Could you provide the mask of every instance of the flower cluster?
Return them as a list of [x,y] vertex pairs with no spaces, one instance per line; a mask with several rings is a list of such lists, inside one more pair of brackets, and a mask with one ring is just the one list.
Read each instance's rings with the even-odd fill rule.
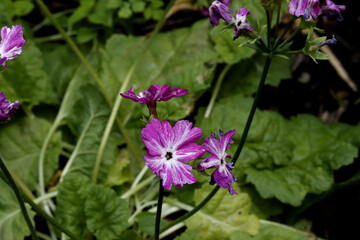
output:
[[19,109],[20,104],[17,99],[14,103],[12,103],[7,100],[3,92],[0,92],[0,122],[8,121],[11,120],[12,115]]
[[333,20],[342,21],[343,19],[341,14],[342,13],[340,12],[345,10],[345,6],[341,5],[336,5],[330,0],[326,0],[326,4],[320,8],[320,5],[319,0],[292,0],[289,4],[289,13],[298,17],[303,15],[306,19],[310,19],[316,20],[317,18],[320,14],[324,14],[329,20]]
[[234,18],[231,14],[233,13],[229,8],[229,4],[226,4],[219,1],[214,1],[210,7],[209,9],[209,13],[210,23],[211,23],[213,27],[219,25],[220,18],[221,19],[222,19],[229,23],[234,23],[234,28],[235,34],[233,40],[237,39],[244,32],[251,32],[255,30],[249,25],[247,20],[247,16],[252,14],[252,12],[251,11],[247,11],[246,8],[242,8],[236,13]]
[[[187,162],[202,156],[206,151],[212,155],[204,159],[197,168],[201,171],[210,168],[216,168],[211,177],[210,184],[217,183],[220,187],[228,189],[231,195],[236,194],[231,185],[236,179],[231,171],[233,164],[224,160],[232,157],[225,152],[233,142],[231,138],[235,133],[235,129],[224,134],[220,130],[218,141],[213,132],[210,138],[206,138],[201,146],[194,142],[202,138],[202,129],[194,127],[192,123],[186,120],[181,120],[175,123],[173,128],[167,120],[161,123],[156,114],[141,132],[143,142],[147,149],[147,153],[144,157],[145,163],[152,171],[156,176],[161,178],[163,187],[170,190],[173,184],[181,189],[184,184],[192,184],[198,180],[191,174],[192,168]],[[174,97],[182,96],[187,93],[187,89],[178,89],[169,87],[165,84],[162,88],[158,85],[152,85],[149,89],[136,95],[131,89],[125,94],[121,94],[121,96],[143,104],[147,103],[151,114],[149,103],[156,107],[156,101],[167,101]]]
[[17,26],[12,26],[11,29],[6,26],[2,27],[1,30],[0,54],[0,65],[2,65],[7,68],[6,61],[9,60],[15,59],[16,57],[22,53],[22,48],[25,44],[25,39],[24,41],[22,27],[21,25],[15,25]]

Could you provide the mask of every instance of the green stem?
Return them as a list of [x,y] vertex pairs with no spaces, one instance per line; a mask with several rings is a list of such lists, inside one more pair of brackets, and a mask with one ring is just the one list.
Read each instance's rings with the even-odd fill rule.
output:
[[282,1],[283,0],[278,0],[277,12],[277,16],[275,28],[275,35],[276,37],[280,21],[281,8],[282,4],[281,5]]
[[135,193],[151,183],[154,177],[155,176],[152,176],[146,179],[142,182],[137,185],[136,187],[132,188],[121,196],[121,198],[125,199],[130,197],[131,195],[135,194]]
[[[109,106],[112,108],[113,106],[111,99],[106,90],[102,84],[100,79],[87,60],[81,52],[75,43],[68,35],[59,23],[53,16],[52,14],[42,0],[36,0],[36,1],[45,14],[57,29],[63,36],[65,40],[70,46],[71,48],[75,53],[95,80],[100,90],[104,96]],[[136,161],[137,162],[141,162],[140,158],[131,140],[126,132],[126,130],[122,125],[120,119],[117,119],[117,123],[120,131],[126,142],[128,147]]]
[[25,195],[23,195],[24,200],[32,207],[34,211],[38,213],[43,217],[50,223],[61,231],[67,235],[73,240],[82,240],[81,238],[77,236],[69,230],[63,226],[56,220],[50,216],[40,207],[33,201],[28,197]]
[[274,50],[277,49],[277,48],[281,42],[281,41],[287,33],[290,28],[292,24],[292,22],[290,22],[286,27],[281,36],[277,38],[273,48]]
[[212,109],[214,105],[220,89],[222,84],[222,82],[227,73],[231,67],[233,65],[226,65],[222,71],[216,83],[211,99],[205,113],[204,117],[207,118],[210,116]]
[[270,67],[271,61],[272,59],[270,54],[269,56],[267,56],[266,60],[262,74],[257,90],[256,95],[249,114],[248,117],[245,127],[242,134],[241,139],[235,153],[232,161],[235,165],[244,145],[254,116],[258,103],[260,99],[261,93]]
[[164,181],[160,180],[159,185],[159,194],[158,198],[157,209],[155,225],[155,240],[159,240],[160,229],[161,211],[162,211],[163,195],[164,191],[163,182]]
[[20,205],[20,208],[23,215],[30,231],[32,236],[32,239],[34,240],[38,240],[38,238],[34,227],[31,222],[31,220],[28,214],[25,206],[24,201],[21,195],[19,190],[16,185],[14,180],[11,175],[2,159],[0,157],[0,167],[13,190]]
[[271,12],[269,10],[265,9],[267,20],[267,30],[268,44],[268,48],[271,49],[271,30],[272,14],[272,9]]
[[133,73],[136,66],[136,62],[129,71],[120,89],[118,94],[113,108],[102,138],[98,153],[96,159],[95,167],[94,168],[92,178],[92,183],[96,185],[103,155],[104,151],[114,123],[120,107],[121,102],[123,98],[120,94],[126,90],[128,86]]
[[299,54],[303,53],[303,51],[301,48],[300,50],[296,50],[290,51],[279,52],[279,53],[284,54]]
[[299,28],[297,29],[283,42],[277,47],[280,48],[291,41],[292,41],[293,38],[299,33],[300,29]]

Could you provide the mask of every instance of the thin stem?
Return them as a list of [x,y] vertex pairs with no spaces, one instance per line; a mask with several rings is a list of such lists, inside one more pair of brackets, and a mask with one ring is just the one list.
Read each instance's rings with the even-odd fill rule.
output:
[[268,44],[268,48],[271,49],[271,30],[272,14],[272,9],[271,12],[269,10],[265,9],[267,20],[267,30]]
[[104,151],[114,123],[120,107],[121,102],[123,98],[120,94],[126,90],[128,86],[133,73],[136,66],[136,62],[129,71],[120,89],[118,94],[113,108],[109,119],[104,132],[100,145],[96,159],[95,167],[94,168],[92,178],[92,183],[96,185],[103,155]]
[[77,236],[69,230],[63,226],[56,220],[49,215],[40,207],[33,201],[28,197],[25,195],[23,195],[24,200],[32,207],[34,211],[38,213],[43,217],[50,223],[55,227],[61,231],[66,234],[73,240],[82,240],[81,238]]
[[205,113],[204,117],[207,118],[210,116],[212,109],[214,105],[220,89],[222,84],[222,82],[227,73],[231,67],[233,65],[226,65],[224,69],[222,71],[217,81],[211,98],[208,106]]
[[303,50],[301,49],[297,50],[295,50],[289,51],[280,52],[278,53],[285,54],[299,54],[303,53]]
[[277,38],[276,42],[275,43],[273,48],[274,50],[277,49],[277,48],[281,42],[281,41],[287,33],[290,28],[292,24],[292,22],[290,22],[286,27],[281,36]]
[[275,36],[277,35],[278,27],[279,27],[280,19],[281,8],[282,4],[281,5],[282,1],[283,0],[278,0],[277,12],[277,16],[275,28]]
[[13,190],[19,203],[21,211],[24,217],[32,236],[32,239],[34,240],[38,240],[38,238],[34,227],[31,222],[31,220],[28,214],[25,206],[24,201],[16,184],[14,180],[11,175],[2,159],[0,157],[0,167]]
[[283,42],[277,47],[280,48],[291,41],[292,41],[293,38],[299,33],[300,29],[299,28],[297,29]]
[[21,189],[22,192],[32,199],[35,199],[36,198],[31,191],[19,177],[17,177],[15,173],[8,167],[8,170],[10,173],[17,186]]
[[220,187],[217,185],[212,191],[200,204],[193,208],[193,209],[182,216],[171,222],[162,228],[161,229],[161,233],[162,233],[173,226],[181,222],[190,217],[203,207],[216,193],[219,189]]
[[75,146],[69,143],[63,141],[62,143],[62,147],[67,150],[72,152],[73,150],[74,152]]
[[254,116],[261,94],[263,87],[264,86],[268,71],[270,67],[271,61],[272,59],[270,54],[269,56],[267,56],[266,60],[262,74],[257,90],[256,95],[249,114],[248,117],[245,127],[242,134],[241,139],[235,153],[232,161],[235,165],[244,145]]
[[159,240],[160,229],[161,211],[162,211],[163,195],[164,191],[163,182],[164,181],[160,180],[159,185],[159,194],[157,206],[156,220],[155,223],[155,240]]

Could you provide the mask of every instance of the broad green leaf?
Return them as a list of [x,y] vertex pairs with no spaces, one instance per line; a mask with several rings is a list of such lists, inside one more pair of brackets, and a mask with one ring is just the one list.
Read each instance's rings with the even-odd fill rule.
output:
[[[139,226],[139,230],[142,232],[149,234],[153,236],[155,231],[154,227],[155,225],[156,215],[152,213],[147,212],[143,212],[136,216]],[[165,226],[167,222],[165,220],[161,219],[160,222],[160,228],[164,227]]]
[[283,227],[279,226],[267,225],[262,225],[260,229],[259,233],[254,236],[252,236],[249,234],[245,232],[237,231],[232,234],[231,239],[232,240],[239,240],[237,239],[246,240],[308,240],[312,239],[316,240],[317,239],[313,234],[309,233],[301,232],[297,230],[290,227],[285,226]]
[[106,188],[100,185],[92,185],[90,186],[85,206],[86,223],[91,232],[93,232],[97,239],[108,240],[114,239],[119,235],[127,228],[128,224],[128,219],[130,216],[130,212],[128,208],[126,200],[116,196],[115,191],[111,189]]
[[13,2],[13,14],[16,16],[24,16],[28,14],[34,9],[34,4],[30,1],[32,0],[18,0]]
[[[50,123],[44,119],[38,118],[30,119],[25,117],[16,121],[12,121],[1,127],[0,134],[0,157],[5,161],[7,165],[25,184],[31,190],[37,190],[38,174],[38,161],[41,147],[50,128]],[[47,183],[58,167],[58,160],[62,145],[61,140],[61,133],[57,133],[52,137],[46,152],[44,166],[45,183]]]
[[58,185],[58,194],[56,198],[57,205],[56,210],[56,217],[62,225],[66,226],[69,230],[83,239],[87,239],[90,235],[90,231],[86,224],[86,217],[84,207],[85,202],[88,196],[88,192],[89,180],[86,176],[78,174],[72,174],[70,173],[64,177],[63,181]]
[[22,53],[17,59],[9,61],[9,68],[4,71],[0,74],[0,85],[6,96],[11,96],[17,99],[22,103],[26,103],[31,107],[37,105],[41,102],[49,104],[54,104],[58,101],[55,93],[52,88],[46,72],[44,70],[44,63],[41,52],[31,40],[27,40]]
[[[185,223],[189,230],[198,229],[201,234],[201,239],[228,239],[232,232],[238,230],[242,230],[250,233],[251,234],[256,234],[259,228],[260,223],[256,216],[250,213],[251,205],[251,201],[248,195],[244,193],[241,193],[237,187],[235,189],[239,194],[231,196],[226,189],[220,189],[216,195],[200,210],[194,215],[186,220]],[[205,185],[200,189],[195,190],[195,203],[198,204],[210,193],[214,186]]]
[[[0,177],[0,193],[1,191],[0,198],[0,240],[23,240],[26,236],[30,235],[30,232],[20,209],[18,201],[12,188],[10,188]],[[29,216],[34,225],[33,218],[35,214],[28,205],[26,205]]]
[[113,190],[100,185],[94,185],[89,183],[89,178],[81,174],[69,173],[59,185],[59,191],[57,199],[56,217],[66,226],[76,234],[86,239],[93,234],[99,239],[106,240],[111,240],[117,238],[128,225],[127,221],[130,216],[130,212],[126,201],[117,196]]
[[[357,155],[357,146],[352,145],[356,138],[342,139],[340,131],[333,133],[329,130],[333,128],[325,125],[318,118],[308,115],[301,115],[288,121],[276,113],[257,110],[244,148],[238,164],[234,170],[240,180],[245,172],[247,181],[253,183],[262,198],[276,198],[282,202],[296,206],[300,205],[306,194],[311,193],[318,194],[329,189],[333,183],[333,171],[338,169],[342,166],[350,164]],[[198,126],[202,127],[205,136],[209,136],[210,132],[220,128],[226,131],[230,129],[236,129],[235,139],[239,139],[253,100],[239,96],[232,96],[222,100],[215,106],[209,119],[198,118]],[[348,129],[353,129],[353,135],[358,132],[355,127],[347,126]],[[236,148],[230,148],[229,153],[233,152]],[[203,116],[203,111],[199,111],[199,115]]]
[[66,88],[74,73],[79,65],[79,61],[77,56],[73,52],[68,45],[52,44],[41,44],[40,47],[44,61],[44,69],[52,86],[57,95],[57,98],[60,99],[64,96]]
[[[232,67],[225,78],[221,90],[221,96],[227,96],[229,93],[234,94],[241,94],[246,96],[250,96],[255,93],[260,80],[261,74],[262,73],[265,61],[265,58],[261,56],[256,56],[255,58],[249,59],[244,60],[237,64]],[[281,80],[291,78],[291,61],[277,57],[274,57],[269,70],[266,81],[265,83],[272,86],[276,87],[280,84]]]
[[[167,83],[172,87],[189,89],[189,93],[183,97],[175,98],[167,102],[162,102],[158,104],[158,114],[163,115],[168,114],[170,119],[175,120],[182,118],[189,114],[193,109],[195,102],[209,86],[209,81],[210,77],[213,72],[215,64],[213,60],[217,55],[212,49],[208,34],[209,27],[207,21],[201,21],[196,23],[190,28],[185,28],[165,33],[158,34],[147,50],[143,48],[146,43],[141,44],[141,38],[129,37],[122,35],[113,35],[107,42],[105,50],[102,55],[102,75],[103,83],[113,99],[117,96],[119,89],[129,70],[137,59],[140,53],[144,52],[129,84],[134,86],[134,92],[144,91],[152,84],[162,84]],[[132,103],[128,100],[124,99],[127,104],[123,104],[119,112],[126,113],[132,113],[132,119],[136,119],[136,123],[144,111],[146,115],[146,106]]]
[[198,230],[191,230],[189,231],[189,230],[183,233],[179,236],[176,237],[175,240],[197,240],[201,238],[200,233]]

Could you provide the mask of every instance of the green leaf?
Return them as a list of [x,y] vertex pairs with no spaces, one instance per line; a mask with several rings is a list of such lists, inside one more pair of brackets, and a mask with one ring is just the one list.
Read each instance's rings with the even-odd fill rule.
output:
[[[245,172],[247,181],[255,185],[262,198],[276,198],[282,202],[295,206],[299,206],[307,193],[319,194],[329,189],[333,183],[333,171],[338,169],[342,166],[350,164],[357,155],[357,146],[353,145],[354,138],[346,139],[339,138],[340,134],[331,133],[329,126],[325,125],[317,118],[309,115],[301,115],[288,121],[278,114],[273,112],[257,110],[244,148],[238,164],[233,171],[240,180]],[[209,136],[210,132],[220,128],[225,131],[236,128],[237,133],[234,139],[238,139],[243,129],[253,99],[247,99],[240,96],[232,96],[222,100],[215,106],[209,119],[197,119],[198,126],[202,127],[204,136]],[[347,126],[356,134],[355,127]],[[229,149],[230,154],[235,151],[235,147]],[[204,110],[200,110],[198,115],[202,116]]]
[[212,29],[210,33],[211,37],[215,44],[215,49],[219,54],[224,62],[230,64],[234,64],[244,59],[249,58],[256,53],[253,49],[245,47],[238,47],[244,39],[238,38],[237,40],[233,41],[234,32],[232,28],[225,31],[220,30],[224,28],[224,24],[220,24],[220,25]]
[[[138,214],[136,218],[137,218],[139,226],[139,230],[142,232],[149,234],[153,236],[155,232],[155,225],[156,215],[152,213],[147,212],[143,212],[139,214]],[[160,222],[160,228],[164,227],[165,226],[167,222],[165,220],[161,219]]]
[[[0,198],[0,239],[5,240],[23,240],[26,236],[30,235],[30,232],[20,209],[18,201],[12,188],[10,188],[0,177],[0,193],[1,191]],[[35,214],[28,205],[26,205],[27,211],[31,220],[32,224],[34,224],[33,218]]]
[[87,219],[86,223],[88,227],[94,234],[98,239],[108,240],[112,240],[122,233],[122,231],[126,229],[128,225],[128,219],[130,216],[130,212],[128,208],[126,200],[116,196],[115,192],[111,189],[106,188],[100,185],[92,185],[88,193],[87,200],[85,204],[85,214]]
[[129,163],[130,165],[130,159],[129,152],[125,150],[123,150],[119,155],[116,161],[113,165],[109,167],[107,178],[104,183],[104,185],[112,187],[113,186],[117,186],[121,185],[126,182],[129,182],[133,180],[131,173]]
[[285,240],[302,240],[317,239],[314,235],[310,233],[308,234],[298,231],[296,229],[285,227],[269,225],[265,225],[265,226],[262,225],[260,229],[259,233],[252,237],[252,236],[245,232],[239,231],[234,232],[231,237],[231,240],[239,240],[237,239],[246,240],[280,240],[278,239]]
[[121,7],[118,12],[118,17],[121,18],[127,19],[128,18],[132,16],[132,12],[130,8],[130,4],[127,2],[125,2]]
[[[265,58],[262,56],[256,56],[255,58],[244,60],[237,64],[232,67],[225,78],[222,85],[220,97],[224,97],[228,95],[228,93],[235,94],[241,94],[247,96],[253,95],[256,91],[265,62]],[[291,78],[291,61],[285,59],[279,58],[274,58],[270,67],[266,81],[266,84],[276,87],[280,84],[281,80]]]
[[95,4],[95,0],[80,0],[80,5],[76,10],[70,17],[68,20],[68,24],[71,26],[75,23],[83,19],[89,15]]
[[77,40],[80,43],[85,43],[90,41],[95,38],[96,38],[98,30],[99,29],[88,27],[83,27],[78,29]]
[[187,231],[186,231],[179,236],[176,237],[175,240],[196,240],[201,239],[200,232],[197,230],[189,230]]
[[34,9],[34,5],[31,1],[27,0],[13,1],[13,14],[16,16],[24,16],[28,14]]
[[0,75],[0,85],[6,96],[12,97],[18,99],[22,104],[26,103],[31,107],[38,105],[41,102],[49,104],[54,104],[58,101],[55,93],[51,87],[50,82],[46,73],[44,70],[44,63],[41,52],[31,40],[27,40],[22,53],[17,59],[8,62],[9,68]]
[[100,24],[107,27],[112,27],[113,23],[112,10],[107,8],[107,4],[106,1],[102,0],[103,1],[98,1],[95,6],[94,9],[93,13],[90,14],[88,18],[89,22],[97,24]]
[[[33,191],[37,190],[38,174],[38,161],[41,147],[50,128],[50,123],[43,119],[38,118],[30,119],[25,117],[17,121],[13,121],[3,126],[0,132],[0,157],[5,161],[7,165],[25,184],[29,189]],[[44,166],[45,184],[49,181],[51,177],[54,173],[58,166],[58,160],[62,145],[60,133],[56,133],[52,138],[46,152]]]
[[89,237],[92,232],[98,239],[109,240],[116,238],[128,225],[127,221],[130,216],[130,212],[128,208],[126,200],[122,199],[116,195],[115,191],[100,185],[94,185],[89,183],[89,180],[86,176],[79,174],[72,173],[67,175],[59,185],[59,192],[57,198],[58,205],[56,211],[56,217],[66,226],[76,234],[85,239]]
[[69,174],[64,177],[62,182],[58,186],[58,194],[56,198],[57,205],[56,210],[56,217],[60,222],[61,224],[65,226],[71,231],[78,236],[84,239],[88,239],[90,235],[90,231],[86,224],[86,217],[84,207],[85,202],[88,196],[89,179],[85,176],[78,174]]
[[[256,216],[250,213],[251,201],[248,195],[244,193],[239,193],[239,189],[235,187],[235,189],[239,194],[231,196],[226,189],[220,189],[218,192],[203,208],[190,218],[184,221],[189,230],[198,229],[201,234],[201,239],[228,239],[231,233],[237,230],[242,230],[250,233],[251,234],[256,234],[260,224]],[[198,204],[210,193],[214,186],[205,185],[200,189],[195,190],[195,203]]]

